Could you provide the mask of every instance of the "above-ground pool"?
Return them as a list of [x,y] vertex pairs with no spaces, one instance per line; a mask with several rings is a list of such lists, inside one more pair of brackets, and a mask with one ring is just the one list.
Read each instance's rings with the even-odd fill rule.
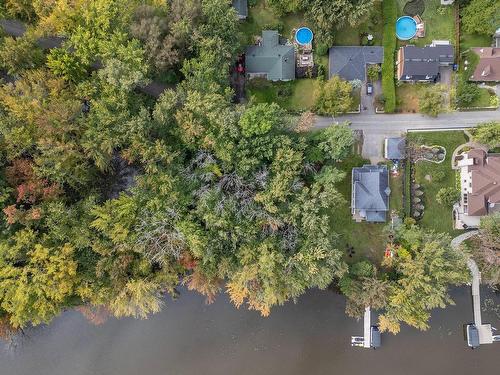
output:
[[313,39],[313,34],[311,30],[309,28],[305,27],[301,27],[296,31],[295,38],[297,43],[301,45],[306,45],[311,43]]
[[409,40],[413,38],[416,34],[417,30],[417,24],[415,20],[411,17],[407,16],[404,16],[399,18],[396,22],[396,35],[398,39],[403,40]]

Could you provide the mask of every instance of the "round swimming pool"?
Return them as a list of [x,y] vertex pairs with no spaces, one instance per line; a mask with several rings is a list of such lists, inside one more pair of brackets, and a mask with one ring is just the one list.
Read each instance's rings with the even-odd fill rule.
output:
[[399,18],[396,22],[396,35],[398,39],[403,40],[408,40],[412,39],[415,35],[417,31],[417,24],[415,20],[411,17],[407,16],[404,16]]
[[305,27],[301,27],[296,31],[295,38],[297,43],[301,45],[306,45],[311,43],[313,39],[313,34],[311,30],[309,28]]

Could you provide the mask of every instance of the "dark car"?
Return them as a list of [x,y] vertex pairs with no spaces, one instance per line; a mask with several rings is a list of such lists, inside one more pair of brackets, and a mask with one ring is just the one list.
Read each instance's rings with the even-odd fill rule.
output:
[[373,93],[373,84],[371,83],[367,83],[366,87],[366,91],[367,95],[372,95]]

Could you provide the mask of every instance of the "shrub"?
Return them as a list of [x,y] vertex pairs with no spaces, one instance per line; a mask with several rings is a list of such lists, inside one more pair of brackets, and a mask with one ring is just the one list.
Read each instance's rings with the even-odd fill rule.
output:
[[479,87],[475,84],[467,82],[465,79],[460,79],[459,83],[458,83],[456,100],[458,107],[468,107],[474,103],[480,95],[480,91]]
[[315,51],[318,56],[326,56],[328,52],[329,47],[327,44],[323,43],[317,43],[315,50]]
[[381,67],[377,64],[371,64],[373,65],[369,65],[367,69],[367,76],[370,81],[377,81],[379,77],[379,75],[381,71]]
[[425,1],[423,0],[411,0],[406,3],[404,7],[403,12],[404,14],[409,16],[422,15],[425,9]]
[[457,202],[460,196],[460,191],[459,191],[454,187],[444,187],[446,188],[441,188],[436,195],[436,200],[438,203],[447,207],[451,207],[456,202]]
[[437,85],[433,85],[425,89],[419,98],[419,110],[421,113],[429,115],[435,117],[440,113],[444,111],[444,93],[441,87]]
[[385,107],[384,109],[386,113],[390,113],[394,112],[396,105],[396,99],[394,79],[394,58],[396,47],[396,39],[394,29],[397,13],[397,7],[396,0],[384,0],[383,3],[384,27],[383,39],[384,53],[384,59],[382,67],[382,89],[385,99]]

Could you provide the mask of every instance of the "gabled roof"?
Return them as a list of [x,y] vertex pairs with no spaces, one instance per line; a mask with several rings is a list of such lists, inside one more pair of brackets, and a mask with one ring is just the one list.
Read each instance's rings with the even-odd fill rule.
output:
[[383,62],[383,47],[375,46],[338,46],[329,49],[329,79],[336,74],[345,80],[350,81],[357,79],[364,81],[365,79],[366,64],[379,64]]
[[237,13],[240,18],[247,18],[248,14],[248,4],[247,0],[232,0],[232,4],[235,9],[236,9]]
[[439,73],[439,69],[440,65],[453,63],[454,59],[454,50],[452,44],[436,44],[423,47],[417,47],[412,45],[401,47],[398,53],[398,80],[408,80],[412,81],[421,80],[432,81],[436,79]]
[[467,199],[468,205],[468,216],[481,216],[487,214],[491,204],[500,204],[500,154],[488,154],[484,151],[479,149],[474,149],[467,152],[467,157],[473,159],[473,163],[467,167],[470,174],[471,172],[471,193],[468,193]]
[[262,42],[260,45],[250,46],[246,48],[245,63],[247,73],[262,73],[267,74],[267,78],[274,81],[283,80],[291,80],[295,78],[295,49],[293,45],[286,45],[280,43],[278,31],[266,30],[262,32]]
[[405,139],[401,137],[397,137],[393,138],[385,138],[385,158],[391,160],[400,160],[405,158],[405,148],[406,146]]
[[386,213],[389,209],[389,197],[390,193],[388,171],[385,165],[380,166],[374,165],[364,165],[363,167],[353,168],[352,173],[352,209],[358,211],[361,216],[365,217],[367,221],[380,222],[385,222],[386,218]]
[[471,81],[500,81],[500,48],[484,47],[479,47],[475,48],[472,48],[472,51],[478,55],[480,60],[479,61],[472,76],[470,78]]

